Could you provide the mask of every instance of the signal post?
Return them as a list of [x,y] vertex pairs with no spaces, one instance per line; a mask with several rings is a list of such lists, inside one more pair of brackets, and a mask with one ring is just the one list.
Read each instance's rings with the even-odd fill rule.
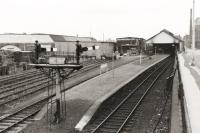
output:
[[[51,76],[49,76],[53,74],[54,71],[55,75],[55,82],[56,80],[55,89],[55,95],[56,101],[55,99],[56,105],[56,111],[54,115],[55,117],[55,122],[58,123],[60,122],[62,117],[61,110],[62,105],[61,100],[61,92],[62,94],[61,82],[66,78],[72,73],[76,70],[78,70],[82,68],[82,65],[79,64],[79,60],[77,60],[77,63],[69,64],[68,65],[65,61],[65,57],[57,57],[55,56],[49,57],[45,63],[40,63],[39,57],[41,53],[42,52],[46,52],[45,50],[41,50],[41,46],[36,39],[35,44],[35,59],[34,63],[36,64],[28,64],[31,66],[35,67],[36,69],[40,69],[41,71],[45,73],[45,75],[46,75],[51,78]],[[70,71],[65,71],[66,68],[70,69]],[[46,72],[47,69],[51,73]],[[79,58],[76,59],[80,59],[80,57]],[[63,72],[65,73],[60,73]],[[51,49],[53,49],[52,47]],[[78,55],[80,56],[80,54]]]
[[[40,44],[39,44],[37,40],[35,42],[35,55],[36,53],[35,60],[35,64],[29,64],[29,65],[41,70],[43,72],[49,77],[54,72],[55,72],[56,88],[55,86],[56,104],[56,111],[54,115],[55,117],[55,122],[58,123],[60,122],[62,117],[61,110],[62,105],[61,100],[61,90],[62,90],[61,86],[61,82],[66,78],[72,73],[76,70],[78,70],[82,68],[82,65],[80,65],[80,56],[84,51],[93,50],[99,49],[99,46],[86,47],[82,47],[79,43],[79,41],[76,41],[76,63],[71,63],[69,64],[65,62],[65,57],[59,57],[53,56],[48,58],[46,63],[40,63],[39,57],[41,53],[42,52],[46,52],[46,49],[42,49]],[[50,73],[51,70],[51,74],[49,76],[48,73],[43,69],[47,69]],[[65,70],[63,70],[67,68],[71,70],[67,72]],[[53,48],[51,48],[52,53],[53,52]],[[60,72],[65,72],[63,73]]]

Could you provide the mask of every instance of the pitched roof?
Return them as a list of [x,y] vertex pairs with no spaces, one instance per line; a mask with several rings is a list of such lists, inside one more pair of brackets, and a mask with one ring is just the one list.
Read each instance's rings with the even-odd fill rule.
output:
[[84,37],[68,36],[63,35],[47,34],[40,33],[26,34],[9,33],[6,34],[0,34],[0,43],[34,43],[36,39],[37,41],[38,39],[39,43],[48,43],[61,42],[78,41],[76,40],[83,42],[97,42],[97,40],[95,38],[91,37]]
[[61,35],[51,34],[37,33],[33,33],[36,35],[48,35],[52,38],[54,42],[64,42],[75,41],[79,40],[77,41],[88,42],[96,42],[97,40],[95,38],[91,37],[79,37],[75,36]]
[[78,41],[76,40],[83,42],[95,42],[98,41],[94,38],[90,37],[83,37],[69,36],[64,36],[66,42],[67,41]]
[[116,40],[124,40],[137,39],[142,39],[144,38],[134,37],[124,37],[120,38],[116,38]]
[[59,35],[50,35],[50,36],[53,40],[55,42],[65,42],[66,41],[64,37],[65,36]]
[[152,39],[161,33],[164,32],[166,33],[175,39],[179,40],[179,41],[183,42],[184,41],[178,38],[171,32],[165,29],[161,30],[160,32],[146,40],[146,42]]
[[38,35],[22,34],[0,34],[0,43],[34,43],[36,39],[37,40],[41,43],[53,43],[53,41],[49,35]]

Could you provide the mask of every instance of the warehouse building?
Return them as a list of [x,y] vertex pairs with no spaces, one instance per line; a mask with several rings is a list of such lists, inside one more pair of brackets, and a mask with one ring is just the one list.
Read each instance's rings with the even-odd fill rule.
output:
[[83,55],[94,56],[96,56],[96,58],[101,58],[101,56],[111,57],[114,50],[115,43],[113,42],[100,42],[95,39],[91,37],[85,37],[69,36],[61,35],[43,34],[1,34],[0,37],[0,49],[4,50],[15,51],[34,51],[35,47],[35,41],[38,40],[41,45],[46,48],[50,48],[52,47],[57,49],[57,53],[70,54],[75,54],[76,45],[76,41],[80,41],[78,42],[83,46],[81,47],[99,46],[99,49],[97,50],[93,50],[84,52]]
[[73,54],[75,52],[76,46],[78,40],[82,47],[86,47],[99,46],[99,49],[95,50],[91,50],[83,52],[82,55],[95,56],[98,58],[101,58],[101,56],[110,57],[111,57],[114,50],[115,43],[113,42],[102,42],[98,41],[95,39],[91,37],[84,37],[66,36],[62,36],[62,39],[55,36],[53,37],[52,37],[55,43],[55,47],[61,52],[66,52],[70,54]]

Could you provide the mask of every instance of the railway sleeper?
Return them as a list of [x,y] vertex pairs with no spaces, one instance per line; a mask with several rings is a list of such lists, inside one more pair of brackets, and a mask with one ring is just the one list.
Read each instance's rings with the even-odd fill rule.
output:
[[115,114],[113,116],[114,118],[118,117],[116,118],[121,117],[125,117],[130,114],[129,113],[129,112],[124,113],[126,112],[123,112]]
[[18,121],[14,120],[4,120],[4,122],[12,123],[16,123]]
[[115,133],[117,132],[112,130],[114,129],[100,129],[101,132],[106,133]]
[[20,120],[27,116],[26,114],[26,116],[24,115],[22,116],[15,116],[11,118],[8,119],[10,120]]
[[[115,123],[119,120],[109,119],[111,120],[106,121],[110,123],[111,121],[111,123]],[[118,121],[118,123],[119,123],[119,122]]]
[[0,123],[0,126],[6,126],[7,127],[11,125],[11,123],[7,122],[2,122],[4,123]]
[[[0,87],[0,89],[3,89],[3,91],[7,89],[7,90],[10,89],[19,87],[23,87],[33,82],[34,82],[47,79],[47,77],[42,77],[44,76],[40,77],[36,77],[38,78],[34,77],[30,79],[27,79],[20,82],[9,84],[5,85]],[[1,90],[0,92],[2,92]]]
[[113,119],[118,120],[125,120],[120,116],[114,116]]
[[133,126],[133,124],[134,124],[138,121],[136,120],[132,122],[128,122],[125,126],[125,127],[122,128],[127,129],[125,128],[129,129],[131,129],[129,128]]
[[[107,127],[112,128],[114,126],[118,126],[117,127],[121,125],[121,123],[119,122],[114,121],[116,122],[114,122],[113,120],[112,124],[106,125],[101,126],[104,128],[108,128]],[[111,127],[111,126],[112,126],[112,127]]]
[[7,127],[9,126],[6,126],[0,125],[0,133],[2,129],[3,130]]

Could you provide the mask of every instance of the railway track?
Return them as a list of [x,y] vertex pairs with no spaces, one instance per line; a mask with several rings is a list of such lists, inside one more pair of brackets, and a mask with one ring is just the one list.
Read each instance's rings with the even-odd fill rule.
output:
[[0,117],[0,133],[4,133],[9,131],[10,132],[16,133],[17,132],[22,128],[28,124],[32,123],[34,121],[33,117],[39,112],[42,107],[50,97],[46,97],[33,103],[18,110],[12,113],[2,117]]
[[[40,109],[46,101],[44,99],[43,103],[32,105],[30,105],[19,110],[14,113],[7,115],[9,116],[4,117],[0,117],[0,133],[7,132],[7,131],[16,132],[18,129],[18,127],[21,127],[27,124],[32,122],[33,121],[33,117]],[[99,64],[103,63],[105,63],[100,61],[99,63],[95,64],[86,63],[87,65],[87,67],[83,67],[85,68],[81,70],[76,72],[77,73],[72,74],[71,77],[78,76],[82,73],[86,71],[88,71],[99,66]],[[11,101],[5,102],[7,100],[3,99],[5,100],[4,103],[0,104],[0,106],[5,104],[16,100],[18,99],[23,95],[20,95],[20,97],[17,97],[17,94],[16,97],[14,99],[10,98],[8,99]],[[0,89],[0,92],[7,92],[7,91]],[[8,92],[12,92],[14,90],[8,90],[9,87],[7,88]],[[29,95],[33,93],[34,93],[34,91],[27,94]],[[42,84],[45,86],[45,83]],[[25,95],[22,96],[28,95],[24,93]],[[19,91],[14,91],[17,92]],[[130,63],[129,61],[128,63]],[[127,64],[126,62],[125,64]],[[34,78],[33,79],[34,81]],[[39,89],[38,90],[39,92]]]
[[[50,81],[50,79],[42,74],[41,73],[38,75],[31,76],[31,79],[21,80],[19,82],[15,82],[10,84],[4,85],[0,87],[0,107],[13,102],[14,101],[18,100],[21,98],[28,96],[37,92],[42,91],[47,89],[47,87],[52,86],[53,82],[49,83]],[[99,64],[111,62],[108,60],[90,60],[92,61],[88,61],[82,62],[84,67],[78,71],[74,73],[73,73],[67,78],[72,78],[77,76],[84,75],[83,73],[84,73],[91,70],[96,68],[99,67]],[[125,64],[129,63],[132,61],[124,63]],[[67,73],[70,70],[66,70]],[[67,88],[63,89],[65,90],[69,89]],[[11,77],[11,81],[12,79],[14,77]]]
[[97,133],[101,132],[104,133],[112,133],[127,132],[127,128],[131,128],[127,126],[128,120],[130,124],[130,121],[131,117],[132,117],[145,98],[146,96],[152,89],[151,89],[157,81],[162,74],[170,67],[171,63],[168,58],[167,62],[163,62],[153,68],[147,72],[146,72],[141,75],[135,80],[127,85],[121,90],[112,96],[109,100],[105,101],[100,109],[96,112],[95,116],[82,132],[86,133],[84,132]]
[[[136,109],[129,119],[127,121],[123,128],[122,128],[120,132],[143,132],[160,133],[160,132],[164,133],[168,133],[169,131],[170,111],[171,98],[170,97],[171,93],[172,92],[167,89],[166,88],[166,77],[170,76],[172,72],[173,67],[172,63],[160,76],[143,99],[140,104]],[[159,125],[162,125],[162,128],[158,128]],[[163,118],[164,115],[164,120]]]
[[[33,77],[30,79],[26,79],[24,82],[23,80],[21,81],[0,87],[0,107],[3,107],[7,105],[7,104],[14,103],[11,105],[15,105],[21,98],[24,98],[32,95],[37,93],[38,92],[44,92],[48,87],[52,87],[52,83],[53,84],[48,78],[41,74],[40,75]],[[101,65],[99,64],[111,62],[108,60],[103,61],[101,60],[91,60],[93,61],[89,61],[83,62],[84,67],[82,69],[71,74],[68,78],[73,78],[79,76],[84,75],[85,72],[89,71],[98,67]],[[139,59],[135,59],[121,64],[122,65],[129,63],[133,61],[137,61]],[[61,91],[64,91],[70,88],[65,88],[65,89]],[[68,71],[67,69],[66,71]]]
[[[0,89],[3,88],[12,86],[16,84],[21,84],[25,82],[30,81],[30,79],[31,79],[35,78],[39,76],[40,77],[44,76],[44,74],[39,71],[35,69],[30,69],[32,70],[28,70],[22,73],[17,74],[13,75],[5,76],[0,77]],[[82,62],[83,66],[92,65],[90,64],[95,64],[99,63],[98,64],[102,62],[108,62],[108,60],[104,61],[96,60],[90,60],[92,61],[88,61]]]
[[[19,81],[23,82],[25,80],[30,78],[34,78],[36,76],[44,76],[44,74],[39,71],[35,69],[30,69],[32,70],[28,70],[24,72],[17,74],[6,76],[4,76],[0,77],[0,86],[8,85],[9,86],[14,83],[18,83]],[[105,61],[97,60],[92,60],[90,61],[86,61],[82,63],[85,66],[89,65],[93,63],[93,64],[98,63],[104,62]]]
[[[35,93],[40,91],[48,89],[46,88],[53,85],[53,84],[50,79],[49,79],[43,75],[38,75],[40,76],[36,76],[30,79],[28,79],[24,81],[22,81],[8,85],[7,85],[0,87],[0,107],[7,104],[17,100],[23,97],[28,96]],[[78,76],[80,76],[80,74],[84,73],[97,67],[103,62],[101,61],[91,61],[93,62],[88,62],[84,64],[85,66],[80,70],[70,75],[68,78],[72,78]],[[65,70],[65,72],[68,72],[70,70]],[[107,62],[109,61],[104,61]]]
[[[8,131],[11,132],[17,132],[18,130],[18,128],[22,127],[27,124],[31,123],[33,120],[32,118],[40,109],[46,102],[48,98],[46,98],[37,102],[14,112],[14,113],[6,115],[7,116],[1,117],[0,118],[0,133],[3,133]],[[18,87],[11,87],[9,86],[5,89],[3,89],[3,86],[0,90],[0,106],[4,105],[13,101],[15,101],[21,97],[29,95],[33,93],[35,93],[35,91],[39,91],[42,89],[43,89],[49,85],[51,86],[53,84],[48,84],[48,80],[50,79],[45,78],[42,76],[41,75],[39,81],[41,78],[45,79],[41,82],[37,83],[36,81],[38,89],[34,89],[37,87],[32,83],[29,87],[26,86],[25,88],[27,89],[18,89],[22,86],[24,86],[25,85],[20,85],[14,84]],[[71,78],[79,75],[83,72],[85,72],[97,67],[98,67],[101,62],[99,62],[95,61],[95,62],[85,64],[86,66],[82,69],[81,70],[74,73],[69,77]],[[31,79],[35,81],[37,80],[38,81],[38,79],[33,79],[35,78]],[[25,83],[27,82],[22,82],[22,84]],[[25,93],[22,91],[26,91],[26,93]],[[22,95],[20,95],[18,94],[22,93]],[[54,96],[55,96],[55,94],[51,95]]]
[[21,81],[26,79],[29,78],[33,77],[39,74],[43,74],[35,69],[33,69],[19,74],[18,74],[6,76],[1,77],[0,80],[0,86],[7,85],[8,84],[12,84],[10,83]]
[[[32,78],[36,78],[37,76],[41,76],[44,74],[39,71],[35,69],[31,69],[31,70],[24,71],[24,72],[12,75],[6,76],[0,76],[0,86],[1,88],[6,86],[7,84],[7,88],[8,87],[13,85],[13,83],[17,84],[20,83],[20,84],[24,82],[24,81],[29,79]],[[81,63],[84,67],[85,66],[93,64],[98,64],[111,62],[108,60],[100,60],[96,59],[98,60],[93,60],[85,61]]]

